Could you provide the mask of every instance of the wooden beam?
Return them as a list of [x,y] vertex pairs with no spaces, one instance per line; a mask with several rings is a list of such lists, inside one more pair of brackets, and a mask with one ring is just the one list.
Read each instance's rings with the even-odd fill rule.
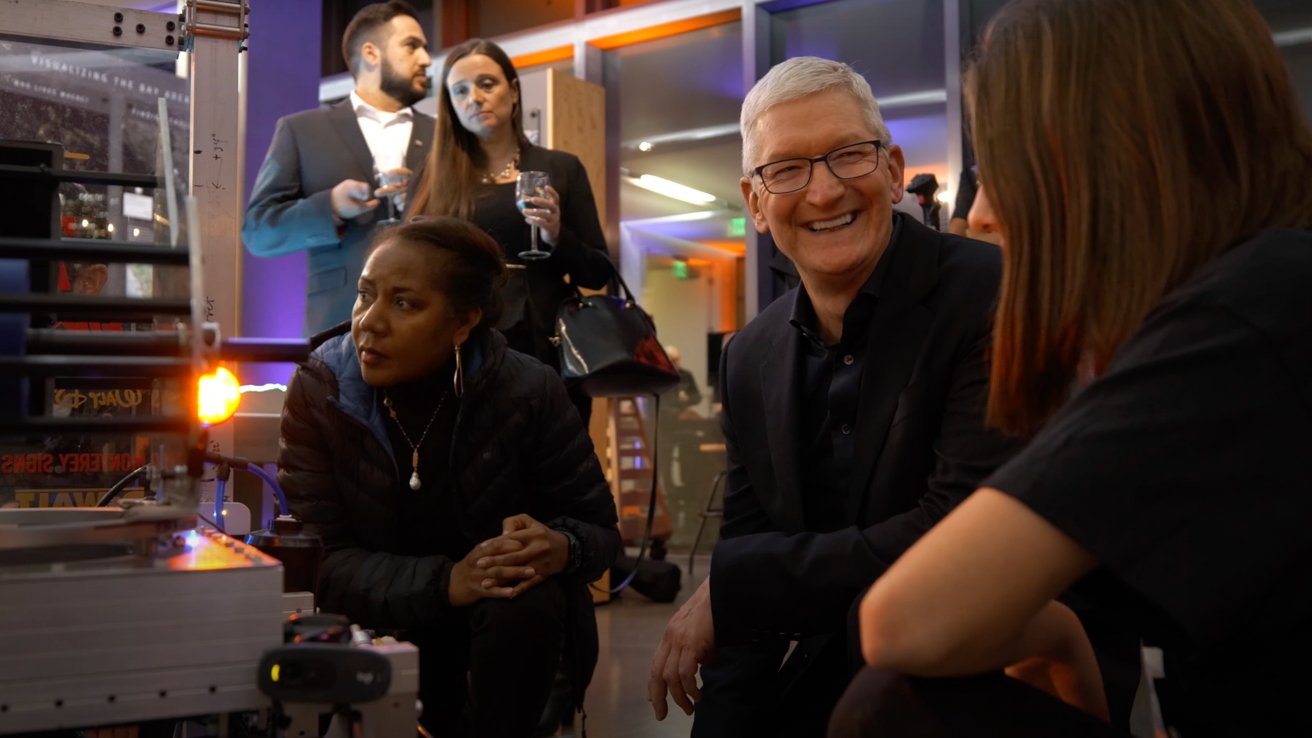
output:
[[449,48],[475,36],[477,10],[473,0],[442,0],[439,4],[441,11],[439,27],[441,35],[438,48]]
[[536,52],[517,56],[511,59],[512,63],[516,69],[521,71],[529,67],[572,59],[574,55],[574,48],[571,44]]

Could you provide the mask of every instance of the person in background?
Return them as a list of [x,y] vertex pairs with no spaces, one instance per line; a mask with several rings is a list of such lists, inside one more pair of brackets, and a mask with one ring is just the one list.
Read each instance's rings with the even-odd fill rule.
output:
[[[471,39],[450,50],[439,78],[437,138],[410,208],[413,214],[458,216],[479,225],[496,240],[510,269],[504,294],[506,309],[498,326],[514,349],[533,356],[559,371],[558,351],[551,341],[558,307],[580,287],[599,289],[608,284],[613,272],[587,173],[576,156],[535,146],[525,135],[518,73],[504,51],[491,41]],[[546,196],[530,198],[522,214],[516,204],[516,182],[523,171],[546,171],[551,182]],[[543,247],[551,257],[531,262],[518,256],[530,247],[531,227],[538,226]],[[592,403],[580,393],[570,394],[586,425]]]
[[658,720],[666,716],[666,693],[690,715],[695,704],[694,737],[820,735],[856,664],[848,636],[852,607],[873,579],[1020,446],[984,428],[983,407],[988,385],[985,360],[1000,271],[997,248],[929,229],[892,208],[903,195],[903,153],[891,140],[867,81],[846,64],[804,56],[777,65],[748,93],[742,108],[743,164],[742,190],[753,225],[794,262],[802,284],[765,308],[723,350],[719,382],[728,471],[721,538],[712,555],[710,575],[669,622],[650,669],[649,695]]
[[304,333],[310,336],[349,319],[356,296],[356,286],[384,196],[404,199],[405,184],[375,189],[376,170],[405,178],[421,168],[432,141],[434,120],[410,107],[429,94],[427,42],[415,8],[402,0],[365,6],[350,20],[342,42],[342,51],[356,84],[349,98],[333,106],[298,113],[279,120],[270,148],[257,176],[244,217],[242,237],[247,249],[256,256],[273,257],[306,250],[308,268]]
[[363,270],[351,323],[326,336],[292,378],[282,417],[278,476],[294,512],[323,540],[326,551],[317,594],[320,610],[344,614],[366,628],[392,633],[419,646],[422,723],[435,736],[526,737],[534,734],[562,659],[581,700],[597,653],[596,624],[588,584],[610,568],[619,550],[616,509],[591,443],[556,374],[536,360],[512,350],[495,329],[504,269],[498,244],[475,226],[452,218],[432,218],[380,232]]
[[[1027,0],[1006,5],[989,25],[982,49],[966,74],[965,93],[984,182],[970,220],[1001,233],[1004,275],[994,338],[988,418],[1011,433],[1037,433],[1029,445],[900,558],[874,585],[860,607],[861,643],[868,668],[854,681],[834,714],[829,736],[1124,736],[1104,723],[1098,672],[1081,625],[1054,597],[1071,586],[1119,617],[1155,649],[1163,736],[1309,735],[1312,721],[1305,706],[1306,679],[1288,667],[1312,661],[1312,591],[1305,578],[1312,561],[1312,487],[1302,463],[1312,445],[1312,136],[1269,28],[1248,0]],[[999,674],[1011,665],[1041,690]]]
[[[680,374],[680,381],[677,387],[668,394],[663,400],[676,415],[684,411],[695,407],[701,403],[702,396],[695,377],[692,372],[681,366],[681,353],[676,346],[669,344],[664,347],[666,353]],[[662,410],[666,407],[663,403]]]
[[[687,515],[696,503],[690,499],[689,490],[694,481],[707,476],[702,469],[700,445],[703,433],[696,423],[702,417],[695,408],[702,402],[702,395],[694,375],[681,365],[681,351],[671,343],[663,348],[680,375],[679,384],[660,396],[657,463],[662,475],[662,490],[672,508],[682,508]],[[654,558],[664,558],[664,540],[654,543]],[[676,476],[676,457],[678,472]]]

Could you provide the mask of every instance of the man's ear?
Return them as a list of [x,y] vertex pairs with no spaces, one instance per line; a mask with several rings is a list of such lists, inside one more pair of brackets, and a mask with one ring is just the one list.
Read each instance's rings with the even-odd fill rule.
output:
[[905,164],[903,152],[899,145],[893,144],[887,148],[887,160],[888,174],[890,181],[890,191],[892,203],[899,203],[904,195],[904,180]]
[[371,67],[378,67],[381,63],[382,51],[380,47],[372,41],[365,41],[362,45],[360,51],[360,57],[363,63]]
[[757,231],[763,234],[768,232],[768,224],[760,207],[760,195],[753,185],[753,178],[749,176],[741,178],[740,184],[744,200],[749,214]]

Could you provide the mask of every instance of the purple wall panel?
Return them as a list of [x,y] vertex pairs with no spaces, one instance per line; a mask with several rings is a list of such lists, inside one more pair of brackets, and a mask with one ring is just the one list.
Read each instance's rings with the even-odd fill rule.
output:
[[[317,106],[320,75],[322,0],[253,0],[250,17],[251,35],[249,42],[245,172],[245,193],[248,198],[280,117]],[[257,258],[245,252],[243,260],[241,335],[252,337],[298,337],[302,335],[305,298],[306,261],[304,253],[272,258]],[[247,364],[243,368],[244,383],[287,382],[291,373],[291,364]]]

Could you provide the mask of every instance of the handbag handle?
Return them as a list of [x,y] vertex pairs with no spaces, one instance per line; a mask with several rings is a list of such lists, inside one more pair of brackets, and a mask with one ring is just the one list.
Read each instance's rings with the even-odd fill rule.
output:
[[627,303],[636,304],[636,301],[631,290],[620,274],[618,268],[613,267],[611,285],[618,284],[623,297]]
[[[612,263],[611,267],[612,273],[606,284],[608,294],[616,294],[624,299],[627,304],[636,305],[636,301],[632,291],[624,280],[616,266]],[[570,285],[574,292],[576,298],[582,299],[583,295],[577,284],[571,281]]]

